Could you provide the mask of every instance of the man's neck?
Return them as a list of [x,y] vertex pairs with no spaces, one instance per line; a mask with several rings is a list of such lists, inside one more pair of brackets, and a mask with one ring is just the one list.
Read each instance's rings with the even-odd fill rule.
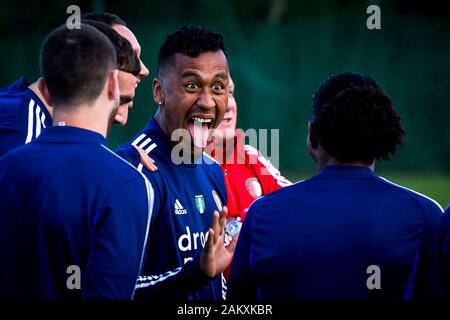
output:
[[53,109],[45,99],[43,94],[39,88],[38,83],[39,80],[38,80],[27,87],[34,92],[38,97],[44,105],[47,110],[52,117],[53,115]]
[[66,110],[60,110],[54,113],[53,124],[55,126],[61,125],[77,127],[85,129],[96,132],[100,134],[106,138],[110,127],[111,127],[112,123],[106,119],[102,119],[102,115],[96,114],[93,110],[94,106],[83,106],[79,107],[73,108]]
[[331,157],[327,158],[329,159],[323,159],[317,163],[318,171],[321,171],[324,167],[329,166],[363,166],[368,168],[374,171],[375,166],[375,162],[372,162],[372,164],[369,164],[357,161],[351,162],[344,162],[340,161],[335,158]]
[[375,160],[370,165],[364,162],[358,161],[346,162],[340,161],[334,157],[332,157],[320,144],[317,148],[309,150],[310,154],[315,162],[317,167],[317,171],[321,172],[320,171],[327,166],[363,166],[368,168],[374,171],[375,165]]
[[170,138],[171,136],[167,127],[164,120],[164,116],[163,113],[160,108],[158,108],[154,116],[154,118],[156,122],[163,132]]

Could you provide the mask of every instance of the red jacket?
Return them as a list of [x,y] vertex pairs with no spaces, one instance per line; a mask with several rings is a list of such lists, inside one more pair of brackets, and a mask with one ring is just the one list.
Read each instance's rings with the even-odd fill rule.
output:
[[280,188],[291,184],[292,183],[281,175],[279,170],[272,165],[269,160],[265,157],[256,149],[249,145],[244,145],[244,135],[241,129],[237,129],[234,145],[229,146],[229,150],[221,145],[215,145],[211,152],[214,157],[221,165],[224,174],[228,201],[227,205],[229,213],[229,217],[239,217],[243,220],[249,207],[254,200],[260,197]]

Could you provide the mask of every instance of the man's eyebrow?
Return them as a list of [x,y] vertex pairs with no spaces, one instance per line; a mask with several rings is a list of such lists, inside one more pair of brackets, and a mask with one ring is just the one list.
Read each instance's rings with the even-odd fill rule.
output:
[[192,71],[184,71],[181,75],[182,78],[189,77],[197,77],[198,75],[198,74]]
[[222,78],[224,80],[228,80],[228,75],[225,73],[219,73],[215,75],[215,77]]
[[[182,78],[191,77],[199,77],[199,74],[193,71],[186,70],[188,71],[184,71],[181,75]],[[222,73],[222,72],[214,75],[214,78],[221,78],[226,81],[227,79],[228,81],[228,77],[227,73]]]

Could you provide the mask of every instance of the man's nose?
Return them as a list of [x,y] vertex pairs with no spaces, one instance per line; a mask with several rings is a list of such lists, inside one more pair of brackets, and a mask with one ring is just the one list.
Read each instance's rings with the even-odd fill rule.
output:
[[141,70],[140,68],[139,77],[142,78],[147,77],[149,75],[149,71],[148,69],[142,61],[143,60],[140,60]]
[[197,102],[198,106],[205,110],[208,110],[214,107],[215,107],[216,104],[211,94],[208,92],[204,90],[201,94]]

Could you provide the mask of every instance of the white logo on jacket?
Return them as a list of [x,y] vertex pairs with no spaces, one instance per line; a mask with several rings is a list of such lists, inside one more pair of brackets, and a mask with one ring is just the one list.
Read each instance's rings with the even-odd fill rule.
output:
[[178,198],[175,201],[174,205],[175,207],[175,214],[178,215],[183,215],[187,214],[187,210],[182,206]]

